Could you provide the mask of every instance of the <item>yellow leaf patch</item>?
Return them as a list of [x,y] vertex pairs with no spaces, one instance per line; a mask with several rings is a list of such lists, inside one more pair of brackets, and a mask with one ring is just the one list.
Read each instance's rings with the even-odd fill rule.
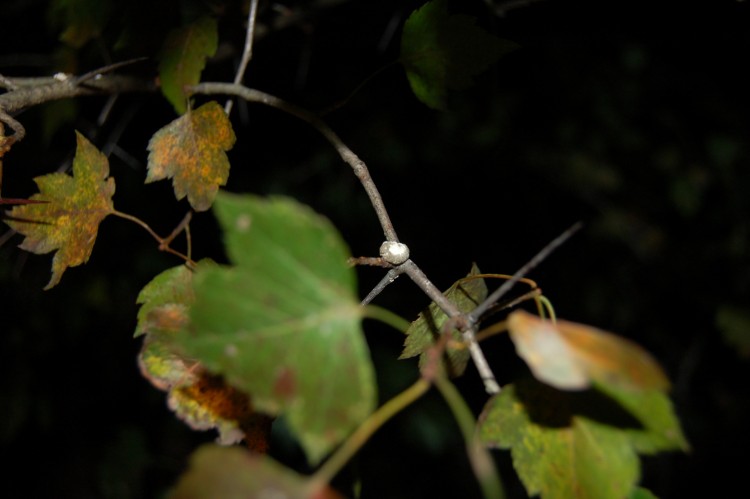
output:
[[53,258],[51,279],[44,289],[49,289],[57,284],[66,268],[76,266],[87,262],[91,254],[101,221],[114,211],[112,197],[115,191],[115,180],[109,177],[108,159],[81,134],[77,132],[77,149],[72,168],[73,176],[57,172],[34,178],[40,192],[31,196],[31,200],[45,202],[16,206],[10,211],[8,225],[26,237],[19,247],[36,254],[44,254],[57,250]]

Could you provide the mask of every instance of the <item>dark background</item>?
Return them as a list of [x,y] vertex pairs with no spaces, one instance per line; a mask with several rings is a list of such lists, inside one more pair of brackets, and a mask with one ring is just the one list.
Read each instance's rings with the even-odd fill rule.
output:
[[[571,224],[582,219],[586,228],[531,273],[562,317],[602,327],[640,342],[659,359],[673,381],[672,397],[693,451],[643,458],[643,485],[661,497],[684,497],[705,490],[715,496],[744,489],[749,434],[748,361],[746,351],[725,340],[724,330],[748,331],[750,320],[750,207],[748,64],[750,3],[725,0],[692,2],[594,1],[538,0],[494,16],[484,1],[450,1],[452,11],[476,15],[484,28],[522,46],[483,74],[472,89],[451,95],[448,112],[430,111],[413,96],[400,66],[387,68],[326,120],[370,167],[399,233],[415,260],[441,289],[467,273],[474,260],[484,272],[511,273]],[[17,235],[0,247],[0,450],[11,463],[0,470],[3,497],[158,497],[176,480],[193,448],[215,435],[193,433],[167,410],[164,396],[139,375],[135,360],[141,341],[133,339],[138,291],[157,273],[180,262],[160,252],[144,230],[113,217],[103,221],[90,263],[67,271],[58,287],[46,292],[51,256],[25,255]],[[283,3],[303,16],[288,27],[265,34],[257,43],[245,83],[318,112],[345,98],[358,84],[397,57],[400,25],[419,2],[360,0],[324,7],[313,1]],[[3,195],[24,198],[36,191],[31,179],[70,164],[77,128],[104,150],[119,148],[110,158],[117,209],[146,219],[160,235],[169,233],[187,211],[187,202],[175,202],[169,182],[144,186],[146,145],[151,135],[176,115],[159,95],[121,95],[101,127],[96,122],[107,100],[99,97],[39,106],[18,116],[29,136],[4,157]],[[364,193],[354,176],[314,130],[275,109],[238,105],[232,115],[238,141],[231,153],[230,191],[290,194],[331,218],[357,255],[374,255],[383,237]],[[62,48],[58,38],[66,22],[44,1],[5,1],[0,12],[0,75],[41,77],[62,70],[81,73],[115,60],[154,53],[164,33],[201,2],[134,1],[108,21],[102,36],[78,49]],[[431,394],[397,417],[374,437],[339,481],[346,488],[351,476],[361,478],[363,497],[473,497],[479,493],[467,465],[461,438],[440,398]],[[397,333],[366,324],[383,402],[418,376],[414,361],[396,361],[402,341]],[[231,81],[244,35],[239,4],[212,2],[220,11],[221,55],[206,68],[204,80]],[[375,301],[411,320],[428,300],[404,277]],[[193,221],[194,256],[222,259],[220,239],[210,213]],[[505,337],[486,344],[501,382],[511,382],[521,369]],[[486,398],[472,367],[458,384],[478,414]],[[524,497],[505,452],[496,455],[511,497]],[[275,435],[273,454],[294,464],[299,457],[281,435]],[[362,296],[382,276],[382,270],[360,269]],[[267,25],[281,16],[269,2],[261,2],[260,22]],[[133,18],[142,25],[120,48],[112,48]],[[130,72],[153,77],[154,60],[131,67]]]

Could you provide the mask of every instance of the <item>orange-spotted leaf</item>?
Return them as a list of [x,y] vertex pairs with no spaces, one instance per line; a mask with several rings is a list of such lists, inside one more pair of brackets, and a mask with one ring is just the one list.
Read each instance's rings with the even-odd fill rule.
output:
[[228,118],[219,104],[215,102],[209,102],[193,111],[189,111],[154,134],[149,143],[148,171],[146,183],[172,177],[175,194],[178,200],[187,196],[189,202],[195,211],[205,211],[211,207],[219,187],[226,184],[229,174],[230,165],[226,153],[234,144],[235,136]]
[[[175,336],[187,333],[189,308],[195,299],[192,287],[193,272],[184,265],[169,269],[161,273],[142,289],[137,302],[143,305],[139,311],[136,335],[146,335],[138,361],[142,375],[158,389],[168,392],[168,405],[187,425],[196,430],[216,429],[219,433],[219,442],[223,444],[233,444],[244,438],[251,449],[260,452],[267,450],[271,418],[254,411],[250,398],[242,392],[224,382],[223,378],[209,373],[196,360],[185,358],[173,345]],[[211,265],[211,261],[200,261],[197,268],[203,268]]]
[[236,447],[225,448],[212,445],[204,445],[192,454],[188,471],[184,473],[169,494],[172,499],[246,498],[336,499],[342,497],[327,485],[299,474],[267,456],[259,456]]
[[218,39],[217,20],[210,17],[202,17],[194,22],[171,32],[165,41],[160,56],[159,74],[162,92],[174,107],[178,114],[183,114],[187,108],[188,87],[198,83],[207,58],[213,56],[218,47]]
[[371,414],[376,404],[377,389],[373,366],[361,324],[364,311],[356,296],[356,272],[345,263],[350,255],[344,240],[329,220],[291,199],[280,197],[264,198],[220,192],[213,209],[223,230],[227,254],[234,266],[219,266],[196,270],[194,282],[195,301],[190,308],[190,333],[174,338],[181,349],[214,373],[223,375],[229,383],[250,395],[256,408],[264,413],[283,416],[293,434],[297,437],[311,464],[317,464]]
[[585,325],[559,320],[555,322],[542,319],[519,309],[508,316],[508,328],[518,354],[527,364],[536,378],[554,387],[565,390],[578,390],[588,388],[593,382],[606,386],[634,390],[654,389],[664,391],[669,388],[669,383],[662,369],[649,353],[635,343],[607,332]]
[[99,225],[103,219],[114,211],[112,199],[115,189],[114,179],[110,178],[107,158],[81,134],[77,132],[77,149],[73,165],[73,176],[57,172],[34,178],[40,192],[32,196],[29,200],[45,202],[16,206],[10,211],[8,225],[26,237],[19,247],[39,255],[55,251],[52,264],[52,278],[44,289],[50,289],[59,282],[65,269],[85,263],[90,257],[97,235]]

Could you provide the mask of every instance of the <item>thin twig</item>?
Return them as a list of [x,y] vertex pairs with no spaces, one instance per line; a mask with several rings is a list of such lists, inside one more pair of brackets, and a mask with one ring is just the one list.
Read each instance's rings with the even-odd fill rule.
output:
[[293,105],[275,96],[239,85],[226,83],[202,83],[191,88],[194,94],[212,95],[216,94],[233,95],[241,98],[249,102],[261,103],[288,113],[306,122],[318,130],[334,147],[344,162],[348,164],[362,184],[377,215],[387,241],[399,241],[378,190],[370,175],[366,165],[338,136],[330,127],[317,116],[310,112]]
[[115,210],[111,214],[137,224],[149,233],[159,244],[159,250],[172,254],[184,260],[189,265],[193,265],[194,263],[188,254],[186,255],[172,248],[167,244],[165,244],[165,239],[161,237],[145,222],[134,216]]
[[[256,17],[257,14],[258,0],[251,0],[249,10],[247,23],[248,23],[242,57],[235,76],[234,81],[235,84],[241,84],[247,67],[252,57],[252,49],[255,31]],[[233,106],[233,102],[230,98],[225,105],[225,113],[229,115]]]
[[[0,122],[7,124],[14,132],[14,136],[5,138],[14,142],[22,140],[25,135],[25,130],[21,123],[15,120],[12,115],[26,108],[55,100],[91,95],[104,94],[113,94],[129,92],[153,91],[156,87],[153,82],[131,77],[115,75],[104,75],[97,79],[98,72],[91,72],[79,78],[63,75],[52,81],[45,79],[46,83],[35,86],[20,86],[15,90],[0,95]],[[79,84],[84,80],[86,84]]]
[[160,249],[168,247],[177,235],[187,228],[192,218],[193,213],[192,211],[188,211],[182,220],[175,228],[170,235],[165,238],[160,244]]
[[403,271],[400,267],[390,269],[377,285],[373,288],[367,296],[362,300],[361,305],[366,305],[368,304],[389,285],[394,282]]
[[451,318],[462,319],[456,322],[456,328],[462,331],[463,339],[468,345],[472,359],[485,386],[485,391],[489,394],[499,393],[500,387],[482,351],[475,338],[476,330],[474,325],[466,320],[465,315],[449,300],[434,285],[411,259],[400,266],[422,291],[437,304],[439,308]]
[[348,266],[374,266],[378,267],[389,268],[393,267],[393,265],[387,262],[381,257],[350,257],[347,261]]
[[476,324],[482,315],[501,299],[504,295],[510,291],[515,284],[553,252],[554,250],[565,242],[583,226],[582,222],[578,222],[549,243],[539,252],[515,273],[512,278],[508,280],[491,294],[487,299],[466,316],[471,324]]

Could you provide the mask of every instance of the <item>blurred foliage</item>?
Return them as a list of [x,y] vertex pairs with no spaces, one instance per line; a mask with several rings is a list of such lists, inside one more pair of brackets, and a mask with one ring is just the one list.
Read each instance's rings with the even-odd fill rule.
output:
[[[482,28],[522,46],[478,78],[476,87],[456,94],[447,113],[433,112],[414,98],[402,70],[384,70],[326,120],[369,165],[399,232],[415,259],[441,290],[449,287],[474,260],[486,272],[512,273],[547,242],[580,218],[587,224],[584,232],[552,255],[532,274],[561,315],[618,333],[641,344],[664,365],[674,386],[672,395],[693,452],[649,458],[644,464],[642,485],[660,498],[685,497],[703,486],[710,469],[721,467],[722,479],[711,481],[712,495],[726,495],[744,485],[742,451],[750,442],[747,422],[750,412],[749,364],[732,338],[746,336],[744,317],[750,298],[750,175],[748,78],[741,63],[750,49],[750,3],[706,0],[690,4],[579,1],[537,2],[492,17],[484,1],[448,2],[452,11],[475,16]],[[49,258],[21,253],[17,235],[0,248],[0,402],[0,447],[12,460],[3,497],[156,497],[174,482],[192,448],[214,436],[191,432],[167,410],[163,397],[140,376],[135,360],[141,344],[133,339],[138,291],[156,274],[179,263],[160,252],[140,228],[106,219],[89,263],[48,293],[40,291],[49,278]],[[316,2],[290,1],[285,4],[304,13],[295,22],[259,35],[246,83],[317,111],[342,100],[367,77],[399,56],[389,25],[401,23],[420,2],[362,0],[318,8]],[[168,184],[144,186],[148,138],[175,117],[171,105],[158,95],[121,95],[103,120],[106,98],[76,100],[77,113],[55,117],[66,125],[50,125],[51,104],[17,115],[27,128],[27,138],[4,157],[3,195],[25,197],[35,191],[31,178],[68,166],[75,147],[74,126],[110,156],[111,174],[117,178],[116,206],[150,222],[158,233],[167,235],[189,209],[186,201],[176,202]],[[81,72],[129,57],[156,54],[166,32],[208,10],[222,15],[218,55],[205,68],[204,79],[230,81],[244,41],[243,2],[145,1],[118,2],[100,34],[77,48],[58,49],[64,25],[44,21],[51,2],[14,0],[3,4],[0,75],[40,76],[71,68]],[[356,255],[375,253],[381,233],[357,180],[313,130],[274,110],[239,104],[232,116],[238,142],[229,154],[233,167],[229,190],[292,195],[330,217]],[[378,433],[335,486],[345,493],[358,481],[366,498],[399,489],[405,498],[433,492],[462,497],[478,496],[457,430],[439,397],[426,397]],[[416,375],[415,361],[397,361],[403,338],[375,327],[369,333],[382,401],[407,385]],[[412,320],[428,303],[408,282],[398,282],[377,301]],[[194,256],[222,255],[214,219],[206,214],[192,223]],[[508,382],[525,369],[514,358],[507,338],[495,338],[486,345],[502,381]],[[477,413],[487,399],[472,367],[459,383]],[[301,453],[278,430],[271,444],[276,456],[306,466]],[[505,452],[497,455],[511,497],[524,497]],[[361,269],[359,282],[363,294],[381,277],[374,269]],[[260,22],[269,27],[283,16],[261,1]],[[153,78],[158,65],[152,60],[134,65],[129,71]],[[31,470],[45,480],[21,480]]]

